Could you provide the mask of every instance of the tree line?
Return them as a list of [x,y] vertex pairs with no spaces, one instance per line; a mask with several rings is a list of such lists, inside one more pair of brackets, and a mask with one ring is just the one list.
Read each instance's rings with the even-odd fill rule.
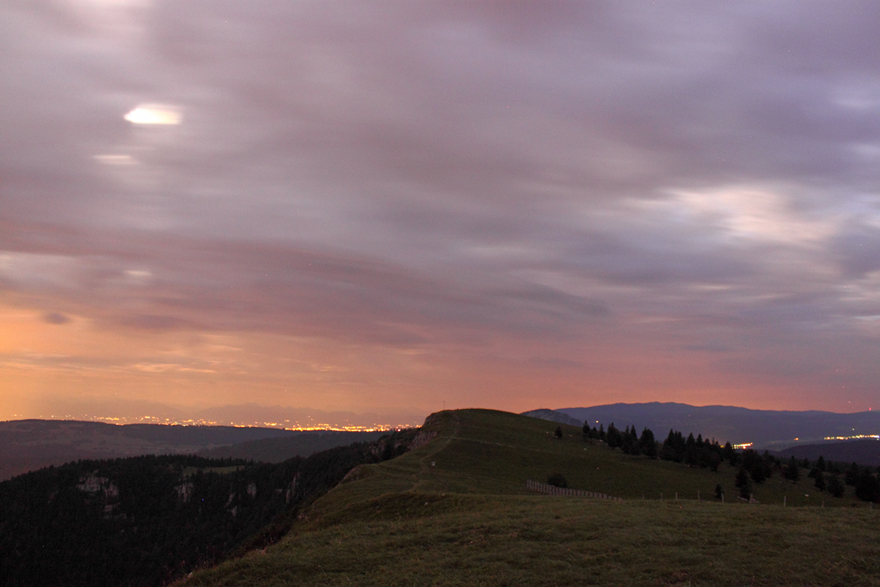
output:
[[[662,443],[656,440],[653,432],[645,427],[639,435],[635,426],[627,426],[622,432],[611,423],[606,430],[602,424],[592,428],[589,423],[585,423],[582,430],[584,439],[602,441],[610,447],[631,455],[666,460],[717,471],[720,465],[725,462],[738,469],[735,479],[735,485],[741,497],[747,499],[751,497],[756,486],[776,474],[793,483],[797,483],[805,469],[816,489],[837,498],[845,496],[847,486],[851,486],[856,497],[862,501],[880,502],[880,468],[853,463],[847,464],[827,461],[821,456],[814,462],[793,457],[786,461],[775,456],[766,451],[762,453],[752,449],[737,450],[727,441],[723,446],[715,440],[703,439],[701,434],[695,438],[692,433],[685,437],[680,431],[670,430],[666,438]],[[720,485],[716,490],[716,495],[720,498],[721,490]]]

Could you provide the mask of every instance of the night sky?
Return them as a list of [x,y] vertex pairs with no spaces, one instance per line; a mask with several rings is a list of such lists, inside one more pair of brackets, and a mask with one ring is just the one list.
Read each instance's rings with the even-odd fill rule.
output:
[[423,416],[441,408],[488,407],[514,411],[655,400],[773,409],[863,411],[879,398],[880,334],[880,2],[681,2],[182,0],[7,0],[0,13],[0,420],[104,406],[105,411],[145,411],[159,403],[191,409],[245,403]]

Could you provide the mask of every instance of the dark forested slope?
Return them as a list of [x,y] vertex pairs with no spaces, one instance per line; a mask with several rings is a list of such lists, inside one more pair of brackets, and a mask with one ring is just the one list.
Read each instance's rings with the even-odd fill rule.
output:
[[349,444],[376,440],[388,432],[334,431],[305,431],[295,435],[251,441],[200,451],[198,455],[213,458],[239,458],[274,463],[280,462],[296,456],[306,457],[314,453]]
[[245,545],[255,545],[281,536],[299,506],[332,488],[357,464],[379,461],[403,452],[414,431],[391,434],[373,443],[361,443],[329,450],[304,458],[294,458],[275,465],[230,459],[220,460],[184,455],[146,456],[107,460],[83,460],[26,474],[0,483],[0,584],[8,587],[43,586],[158,586],[200,565],[216,562]]

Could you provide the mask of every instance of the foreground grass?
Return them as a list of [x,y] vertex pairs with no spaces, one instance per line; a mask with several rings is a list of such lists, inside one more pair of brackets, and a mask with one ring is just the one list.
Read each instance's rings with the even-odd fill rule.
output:
[[442,495],[408,493],[371,500],[352,521],[303,528],[264,553],[253,554],[194,576],[185,585],[209,586],[412,585],[714,585],[880,585],[879,511],[864,509],[789,508],[688,502],[639,501],[616,503],[576,498]]
[[[389,462],[358,468],[348,479],[314,504],[286,538],[273,547],[195,574],[185,582],[186,586],[222,586],[397,585],[540,586],[563,585],[708,585],[717,586],[769,585],[880,585],[880,513],[848,498],[841,500],[811,491],[807,480],[794,485],[775,477],[757,489],[762,506],[711,500],[716,483],[733,493],[733,469],[723,467],[717,472],[625,455],[601,445],[584,442],[577,428],[565,427],[563,440],[552,435],[557,424],[498,412],[471,410],[441,413],[422,429],[436,435],[428,444]],[[525,479],[543,480],[550,473],[563,472],[571,486],[625,498],[623,502],[529,495],[524,488]],[[780,507],[785,498],[789,506],[858,505],[862,507]]]

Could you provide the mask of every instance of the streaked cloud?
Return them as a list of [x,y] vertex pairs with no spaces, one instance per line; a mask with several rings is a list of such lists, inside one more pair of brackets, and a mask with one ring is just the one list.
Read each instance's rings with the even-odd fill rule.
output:
[[[0,62],[4,67],[0,115],[0,307],[10,318],[5,356],[34,366],[34,355],[62,355],[89,365],[89,379],[26,384],[55,393],[109,394],[126,387],[134,401],[232,402],[237,391],[258,402],[360,411],[406,403],[421,410],[474,404],[510,409],[656,399],[771,407],[862,408],[875,394],[880,221],[877,6],[861,2],[638,5],[567,2],[421,3],[299,2],[40,0],[0,8]],[[841,395],[841,367],[849,384]]]
[[70,321],[69,317],[61,313],[55,312],[50,312],[45,314],[43,318],[45,322],[52,324],[65,324]]

